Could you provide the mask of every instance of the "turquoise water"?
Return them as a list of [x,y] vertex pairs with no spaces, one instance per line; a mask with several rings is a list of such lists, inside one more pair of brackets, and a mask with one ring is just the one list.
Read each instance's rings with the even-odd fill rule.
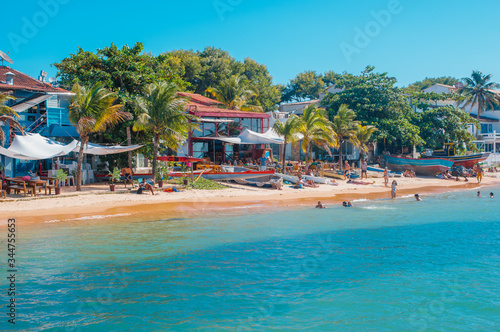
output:
[[[428,196],[420,203],[411,198],[354,202],[355,208],[330,207],[326,209],[300,208],[255,213],[248,209],[229,212],[209,213],[196,217],[122,223],[103,219],[56,222],[25,228],[18,226],[19,289],[16,330],[81,331],[443,331],[500,331],[500,190],[495,189],[499,195],[494,199],[475,197],[475,191]],[[2,321],[0,328],[9,327]],[[6,303],[5,291],[1,302]]]

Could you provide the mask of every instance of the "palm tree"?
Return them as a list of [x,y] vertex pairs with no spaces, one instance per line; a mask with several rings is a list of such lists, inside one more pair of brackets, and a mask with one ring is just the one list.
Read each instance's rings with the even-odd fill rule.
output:
[[[14,118],[18,117],[17,113],[9,107],[5,105],[8,99],[15,99],[12,96],[0,93],[0,123],[8,124],[10,128],[14,128],[18,130],[23,134],[23,130],[19,122]],[[5,142],[5,133],[0,126],[0,142],[2,146]]]
[[337,113],[334,117],[331,123],[331,128],[334,134],[337,144],[339,152],[339,164],[341,169],[343,169],[343,158],[342,153],[343,143],[349,139],[353,144],[357,145],[356,132],[355,128],[358,122],[354,120],[357,117],[354,111],[350,110],[346,104],[342,104],[339,109]]
[[468,106],[472,107],[477,106],[478,111],[477,114],[477,120],[479,121],[480,114],[484,112],[489,107],[494,111],[494,107],[499,105],[498,96],[490,90],[497,86],[497,83],[491,82],[491,74],[485,75],[480,71],[473,71],[470,77],[466,77],[462,79],[464,81],[465,85],[457,91],[457,92],[465,97],[465,101],[461,108]]
[[312,157],[312,151],[311,147],[312,143],[319,145],[323,145],[332,146],[336,145],[328,119],[322,110],[317,108],[317,104],[312,104],[305,108],[302,115],[301,120],[300,132],[303,136],[302,148],[304,153],[306,153],[310,160]]
[[368,145],[372,140],[371,138],[373,133],[378,130],[375,126],[369,125],[361,126],[363,125],[358,124],[356,127],[356,134],[355,132],[357,146],[361,151],[361,155],[360,160],[364,160],[364,155],[368,150]]
[[189,131],[198,127],[188,120],[195,118],[185,112],[185,107],[187,103],[186,99],[178,95],[178,87],[174,83],[164,82],[159,82],[148,85],[144,96],[137,98],[136,107],[138,112],[137,119],[133,127],[133,131],[145,131],[153,134],[153,156],[152,175],[154,180],[156,178],[157,158],[160,140],[164,141],[167,146],[174,149],[178,147],[185,139]]
[[75,83],[72,89],[74,96],[72,97],[69,109],[69,118],[72,124],[76,126],[77,131],[80,137],[80,144],[77,169],[77,191],[81,191],[81,173],[84,156],[84,148],[88,146],[90,134],[104,131],[109,128],[119,123],[132,118],[130,113],[122,111],[122,105],[115,103],[117,99],[116,94],[108,90],[100,83],[95,84],[90,87],[86,87]]
[[209,87],[206,91],[212,95],[218,101],[222,103],[232,110],[237,110],[257,112],[262,112],[262,107],[260,106],[250,104],[251,99],[258,96],[258,92],[256,88],[252,86],[244,76],[240,75],[233,75],[219,84],[218,88]]
[[297,142],[298,138],[297,134],[299,133],[302,123],[302,121],[296,115],[292,115],[284,122],[276,121],[273,127],[274,131],[279,135],[284,137],[284,142],[282,156],[282,170],[284,173],[285,167],[285,159],[286,147],[289,142]]

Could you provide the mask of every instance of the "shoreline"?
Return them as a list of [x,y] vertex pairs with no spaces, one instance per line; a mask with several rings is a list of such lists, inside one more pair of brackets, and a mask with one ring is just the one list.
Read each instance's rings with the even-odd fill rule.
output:
[[[9,217],[22,220],[23,224],[33,224],[81,220],[112,219],[118,216],[125,220],[154,220],[159,218],[197,215],[225,210],[250,209],[263,210],[299,206],[315,205],[319,199],[325,205],[337,204],[343,201],[384,199],[390,197],[390,187],[383,186],[383,178],[368,179],[374,183],[369,185],[355,185],[340,181],[338,186],[322,185],[318,188],[294,189],[285,186],[281,191],[234,184],[229,184],[227,189],[214,191],[202,190],[192,190],[175,193],[160,192],[153,196],[149,194],[138,195],[127,191],[115,193],[103,190],[78,193],[69,193],[59,196],[12,200],[0,202],[0,210],[6,219],[0,220],[0,225],[5,226]],[[426,178],[395,178],[398,182],[398,197],[418,193],[422,196],[461,190],[468,190],[493,186],[500,184],[500,179],[486,177],[481,184],[477,184],[473,178],[468,182]]]

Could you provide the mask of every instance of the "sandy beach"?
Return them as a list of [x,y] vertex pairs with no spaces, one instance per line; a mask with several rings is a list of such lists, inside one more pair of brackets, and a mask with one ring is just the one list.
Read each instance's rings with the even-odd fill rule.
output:
[[[319,200],[326,204],[338,204],[338,202],[365,199],[390,198],[390,188],[384,186],[383,178],[369,178],[368,181],[374,183],[367,185],[350,184],[345,181],[337,181],[338,185],[321,185],[317,188],[294,189],[285,185],[282,191],[241,185],[231,183],[227,184],[228,188],[223,190],[187,190],[180,192],[170,192],[156,191],[154,196],[149,193],[138,195],[121,185],[117,185],[117,192],[110,192],[107,185],[86,186],[83,192],[78,193],[72,188],[66,188],[60,196],[48,196],[42,195],[36,198],[20,198],[0,201],[0,210],[5,218],[23,219],[23,223],[32,223],[81,219],[104,218],[115,216],[129,216],[151,219],[169,215],[195,214],[223,209],[241,208],[260,209],[292,206],[313,205]],[[402,197],[418,193],[425,198],[426,194],[472,189],[500,184],[500,179],[485,177],[480,185],[472,178],[469,182],[426,178],[396,178],[398,185],[398,196]],[[2,219],[2,225],[6,224],[6,219]]]

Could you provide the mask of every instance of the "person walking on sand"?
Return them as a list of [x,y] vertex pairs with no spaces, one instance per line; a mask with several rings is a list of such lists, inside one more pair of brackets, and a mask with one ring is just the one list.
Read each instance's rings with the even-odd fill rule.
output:
[[391,197],[392,199],[396,198],[397,184],[396,180],[393,180],[392,184],[391,193]]
[[383,175],[384,179],[384,185],[387,187],[388,186],[389,176],[387,167],[385,167]]
[[363,174],[366,180],[367,178],[367,164],[366,160],[363,160],[361,163],[361,179],[363,179]]
[[478,183],[481,183],[483,175],[483,171],[481,166],[478,162],[477,164],[476,170],[477,172],[477,179]]

